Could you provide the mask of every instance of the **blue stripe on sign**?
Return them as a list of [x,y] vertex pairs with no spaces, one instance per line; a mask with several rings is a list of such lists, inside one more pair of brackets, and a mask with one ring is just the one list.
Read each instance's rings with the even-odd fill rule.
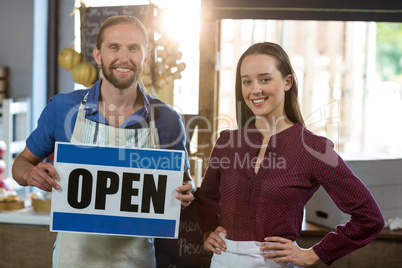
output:
[[154,219],[138,218],[115,216],[84,214],[57,212],[53,212],[53,216],[52,231],[64,231],[108,234],[121,235],[144,236],[149,236],[173,238],[175,233],[175,220]]
[[143,149],[110,147],[78,145],[59,143],[57,145],[57,163],[85,164],[107,166],[126,167],[144,169],[181,171],[183,152],[167,150]]

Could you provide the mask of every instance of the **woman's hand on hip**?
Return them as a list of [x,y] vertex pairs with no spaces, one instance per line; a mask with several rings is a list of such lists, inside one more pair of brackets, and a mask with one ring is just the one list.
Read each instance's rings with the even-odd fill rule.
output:
[[304,267],[305,266],[309,266],[317,263],[321,261],[312,248],[308,249],[303,249],[299,247],[292,241],[281,237],[274,236],[272,237],[266,237],[264,240],[267,242],[272,242],[265,245],[261,247],[261,251],[271,251],[264,254],[264,258],[270,258],[276,262],[281,262],[290,263],[296,266]]
[[224,241],[220,235],[218,234],[222,233],[225,234],[227,233],[226,229],[221,226],[219,226],[212,232],[208,232],[204,233],[204,246],[205,250],[210,251],[217,254],[221,254],[221,251],[225,251],[226,249],[226,245]]

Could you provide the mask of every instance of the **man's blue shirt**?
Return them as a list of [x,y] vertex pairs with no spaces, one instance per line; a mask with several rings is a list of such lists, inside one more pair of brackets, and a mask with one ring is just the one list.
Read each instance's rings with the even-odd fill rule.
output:
[[[62,93],[51,98],[48,104],[43,111],[38,121],[38,126],[27,139],[26,144],[29,150],[38,157],[45,158],[53,153],[56,141],[63,142],[70,142],[77,116],[78,109],[86,94],[89,93],[85,104],[86,118],[100,123],[109,124],[98,111],[98,103],[100,91],[100,87],[102,80],[98,80],[90,89],[78,90],[68,93]],[[125,121],[121,127],[135,129],[149,127],[149,113],[152,112],[158,132],[161,149],[173,149],[186,151],[185,144],[186,140],[184,127],[179,114],[167,105],[158,99],[144,92],[142,88],[138,85],[137,90],[138,94],[137,97],[141,97],[144,101],[144,107],[138,110]],[[186,161],[185,170],[189,165],[186,152]]]

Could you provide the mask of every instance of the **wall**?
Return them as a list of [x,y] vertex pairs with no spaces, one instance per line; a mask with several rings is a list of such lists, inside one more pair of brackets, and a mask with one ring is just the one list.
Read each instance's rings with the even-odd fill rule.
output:
[[48,50],[47,46],[48,40],[48,36],[47,32],[48,26],[48,17],[45,15],[48,14],[48,0],[34,0],[33,21],[33,51],[32,92],[31,96],[32,102],[31,110],[32,110],[30,119],[34,128],[36,128],[36,122],[46,104],[47,86],[47,58]]
[[6,66],[10,66],[9,85],[9,95],[13,98],[28,97],[32,96],[32,82],[33,60],[33,17],[34,1],[18,0],[8,1],[10,0],[0,0],[0,65]]
[[[35,123],[46,103],[46,71],[47,15],[47,0],[36,0],[26,1],[20,0],[9,2],[11,1],[0,0],[1,9],[0,12],[0,31],[1,35],[0,44],[0,64],[10,67],[9,83],[9,97],[15,100],[21,98],[31,97],[32,99],[30,122]],[[19,127],[17,122],[17,129]]]
[[[59,40],[58,49],[58,54],[64,47],[73,47],[74,35],[74,16],[69,15],[74,11],[74,0],[59,0],[59,21],[58,36]],[[58,88],[55,90],[60,93],[63,92],[69,92],[74,90],[74,82],[71,75],[71,71],[67,71],[59,67],[58,68]]]
[[[33,50],[33,42],[34,0],[15,0],[11,1],[7,0],[0,0],[0,66],[9,66],[11,71],[9,79],[10,85],[10,97],[14,98],[27,97],[32,96]],[[59,0],[59,6],[60,10],[59,17],[59,42],[58,53],[65,47],[72,47],[74,36],[74,17],[70,15],[74,8],[74,0]],[[71,73],[60,68],[58,71],[59,81],[58,86],[60,92],[73,91],[74,83],[71,77]]]

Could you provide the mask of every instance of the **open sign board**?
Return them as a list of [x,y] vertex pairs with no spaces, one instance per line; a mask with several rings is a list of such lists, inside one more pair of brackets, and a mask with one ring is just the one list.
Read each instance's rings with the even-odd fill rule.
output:
[[109,235],[154,237],[177,238],[180,215],[180,201],[175,198],[176,189],[183,181],[184,151],[171,150],[107,147],[91,145],[77,145],[57,142],[55,148],[55,158],[54,165],[60,176],[59,182],[61,189],[57,191],[53,189],[52,198],[50,230],[60,232],[73,232]]

